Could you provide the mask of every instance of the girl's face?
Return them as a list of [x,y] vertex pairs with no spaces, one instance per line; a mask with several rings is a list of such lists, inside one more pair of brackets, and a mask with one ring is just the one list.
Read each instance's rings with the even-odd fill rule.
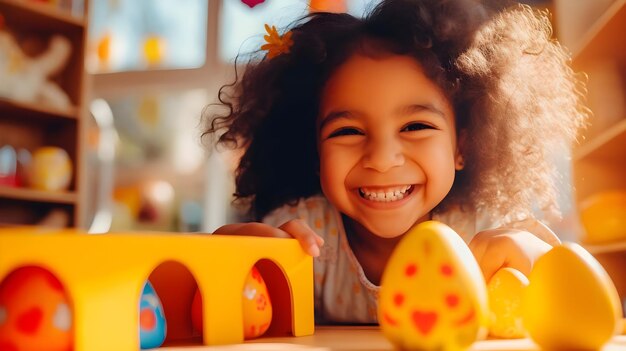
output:
[[341,212],[359,223],[375,235],[385,238],[393,238],[403,234],[416,223],[428,219],[430,211],[443,200],[450,190],[454,181],[456,161],[460,156],[456,141],[455,118],[451,105],[439,87],[425,76],[420,64],[412,57],[393,55],[376,59],[355,54],[338,68],[328,81],[323,91],[318,121],[319,133],[320,176],[322,189],[327,198]]

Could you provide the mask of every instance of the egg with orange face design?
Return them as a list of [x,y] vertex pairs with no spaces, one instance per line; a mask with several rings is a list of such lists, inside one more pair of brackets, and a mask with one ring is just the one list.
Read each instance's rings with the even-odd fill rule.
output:
[[405,350],[461,350],[467,348],[478,338],[482,338],[486,335],[488,319],[488,307],[486,285],[479,267],[467,245],[455,231],[440,222],[428,221],[417,225],[406,234],[394,251],[386,267],[382,277],[379,299],[379,322],[384,335],[397,348]]

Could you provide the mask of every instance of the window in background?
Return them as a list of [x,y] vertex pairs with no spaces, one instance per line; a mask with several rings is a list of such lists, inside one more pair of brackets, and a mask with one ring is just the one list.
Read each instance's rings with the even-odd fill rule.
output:
[[[88,126],[92,135],[105,135],[108,127],[116,137],[114,157],[103,159],[98,148],[87,145],[86,152],[95,166],[87,170],[91,184],[88,188],[101,194],[86,216],[94,232],[134,230],[185,231],[200,230],[203,222],[204,192],[206,180],[206,155],[200,140],[200,117],[203,109],[214,98],[213,86],[218,84],[220,70],[213,64],[214,40],[219,4],[218,0],[90,0],[88,68],[93,75],[89,97],[112,122],[106,129],[95,122]],[[92,175],[98,168],[109,167],[106,179]]]
[[110,222],[102,231],[137,230],[191,231],[200,229],[202,218],[203,189],[205,180],[204,160],[205,156],[199,140],[198,117],[208,99],[206,90],[195,89],[191,90],[158,92],[143,92],[117,98],[107,99],[113,126],[116,133],[115,152],[113,163],[113,177],[112,202],[110,208]]
[[[263,42],[263,35],[265,35],[264,24],[269,24],[281,28],[287,27],[294,21],[308,13],[309,5],[309,0],[267,0],[251,8],[239,0],[223,1],[220,15],[219,34],[219,52],[220,60],[227,62],[232,62],[238,53],[244,55],[258,50]],[[361,16],[368,9],[376,5],[381,0],[347,0],[348,13],[357,16]]]
[[90,6],[88,70],[93,73],[156,69],[196,68],[204,65],[206,48],[207,0],[91,0]]

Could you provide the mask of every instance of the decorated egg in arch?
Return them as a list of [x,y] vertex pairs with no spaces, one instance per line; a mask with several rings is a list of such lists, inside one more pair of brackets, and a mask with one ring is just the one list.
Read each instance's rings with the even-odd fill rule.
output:
[[[242,295],[243,327],[245,339],[252,339],[263,335],[268,329],[272,321],[273,311],[272,302],[270,298],[266,283],[258,269],[254,266],[247,275],[244,284]],[[196,291],[192,304],[192,323],[195,330],[201,333],[203,328],[202,313],[202,299],[199,290]]]
[[146,281],[142,291],[139,308],[140,318],[140,344],[142,349],[155,348],[160,346],[165,340],[167,330],[167,326],[161,301],[155,290],[150,282]]
[[73,349],[73,328],[71,304],[62,284],[54,275],[44,268],[32,266],[17,269],[8,275],[0,284],[0,350],[15,351],[34,351],[38,350],[57,351],[68,351]]
[[272,305],[266,284],[258,269],[253,266],[245,281],[242,300],[244,332],[244,338],[249,339],[258,337],[264,334],[270,326],[273,312]]
[[384,334],[395,347],[405,350],[461,350],[467,348],[477,339],[485,336],[488,317],[488,307],[486,285],[479,267],[467,245],[455,231],[440,222],[428,221],[420,224],[409,231],[394,250],[388,262],[382,277],[379,299],[379,323]]

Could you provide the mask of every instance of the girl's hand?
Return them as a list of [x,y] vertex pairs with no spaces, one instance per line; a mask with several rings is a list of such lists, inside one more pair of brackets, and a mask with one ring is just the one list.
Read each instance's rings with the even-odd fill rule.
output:
[[231,224],[225,225],[217,229],[214,234],[238,235],[283,238],[296,238],[305,252],[314,257],[320,256],[320,249],[324,242],[323,238],[318,235],[308,226],[306,222],[300,219],[295,219],[287,222],[277,228],[263,223],[256,222]]
[[469,244],[469,248],[473,253],[480,267],[487,282],[488,282],[495,272],[501,268],[506,267],[514,268],[528,276],[536,260],[552,248],[552,246],[540,239],[532,233],[522,230],[501,228],[484,231],[477,234],[475,236]]

